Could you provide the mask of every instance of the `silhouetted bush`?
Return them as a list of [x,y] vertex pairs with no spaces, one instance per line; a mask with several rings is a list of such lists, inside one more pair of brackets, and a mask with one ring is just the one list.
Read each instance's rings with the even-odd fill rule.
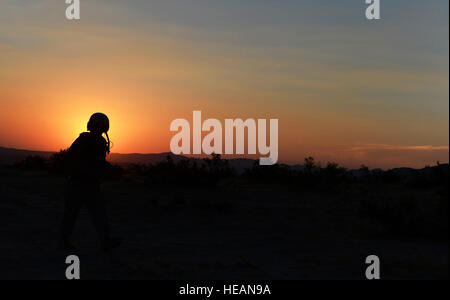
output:
[[291,168],[285,165],[281,165],[277,164],[270,166],[260,166],[256,161],[255,164],[252,168],[245,171],[243,177],[252,182],[255,182],[269,184],[278,184],[287,185],[294,184],[294,173]]
[[40,156],[30,155],[31,156],[27,156],[24,160],[20,162],[15,164],[14,167],[19,168],[25,170],[39,171],[43,171],[47,170],[47,160],[44,158]]
[[[263,186],[271,186],[271,190],[281,193],[286,189],[298,194],[307,193],[327,193],[326,197],[341,199],[355,198],[354,208],[359,217],[370,219],[382,224],[390,233],[413,236],[443,236],[448,233],[448,164],[429,167],[419,170],[405,168],[386,171],[380,170],[371,170],[364,165],[358,170],[348,170],[332,162],[328,162],[324,168],[311,157],[306,158],[303,166],[292,167],[281,164],[261,167],[257,160],[252,167],[239,174],[230,166],[230,162],[219,155],[213,154],[209,159],[192,159],[186,158],[176,161],[169,155],[165,161],[150,165],[132,164],[125,168],[112,164],[104,176],[108,180],[120,180],[124,174],[127,184],[163,186],[170,188],[183,187],[202,187],[202,190],[209,189],[224,190],[232,186],[231,190],[257,190]],[[46,159],[38,156],[29,156],[13,167],[25,170],[47,171],[52,174],[64,175],[67,150],[62,150]],[[343,202],[338,205],[347,205]]]
[[113,180],[118,180],[126,173],[125,169],[120,166],[116,164],[110,164],[106,169],[104,175],[104,179],[106,180],[115,181]]
[[60,150],[60,151],[51,155],[48,161],[48,168],[49,172],[53,174],[64,175],[66,166],[67,150]]
[[134,165],[127,170],[135,171],[137,175],[144,176],[147,182],[152,184],[167,185],[173,185],[206,186],[214,187],[222,179],[235,176],[233,169],[229,165],[228,161],[222,159],[220,155],[213,154],[211,159],[204,159],[200,162],[195,160],[187,159],[183,159],[175,163],[172,158],[168,155],[167,160],[153,165]]

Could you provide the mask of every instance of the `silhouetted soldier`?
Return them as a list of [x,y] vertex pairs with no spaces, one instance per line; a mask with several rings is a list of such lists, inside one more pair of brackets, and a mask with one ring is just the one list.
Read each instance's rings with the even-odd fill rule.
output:
[[[69,148],[67,155],[67,168],[69,179],[69,194],[66,199],[60,243],[61,248],[67,250],[74,250],[75,247],[70,243],[69,238],[73,231],[77,217],[82,206],[86,206],[90,213],[95,227],[98,234],[102,250],[107,251],[115,248],[120,245],[120,240],[115,240],[110,238],[108,220],[105,200],[100,189],[100,179],[105,171],[110,165],[106,160],[106,156],[110,151],[110,141],[107,133],[109,129],[109,120],[107,116],[101,113],[97,113],[92,115],[88,123],[87,128],[89,132],[82,133]],[[107,140],[102,137],[105,132]]]

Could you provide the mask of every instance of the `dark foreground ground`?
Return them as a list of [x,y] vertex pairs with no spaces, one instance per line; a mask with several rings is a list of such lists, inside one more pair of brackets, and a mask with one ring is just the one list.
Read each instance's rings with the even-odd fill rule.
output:
[[[74,253],[64,253],[57,250],[56,244],[62,212],[66,184],[64,179],[41,171],[28,171],[11,168],[0,168],[0,279],[65,279],[65,256],[75,254],[81,258],[81,279],[365,279],[365,257],[374,254],[381,258],[381,275],[383,279],[448,279],[449,255],[448,237],[424,233],[412,224],[396,224],[363,212],[368,198],[386,202],[401,200],[427,204],[436,200],[435,190],[402,191],[394,187],[375,188],[373,192],[356,189],[345,193],[312,191],[266,184],[250,184],[237,180],[210,188],[198,187],[165,187],[146,183],[138,177],[128,177],[106,183],[104,187],[105,195],[109,199],[112,228],[115,235],[125,238],[124,246],[110,255],[103,255],[97,248],[96,238],[87,213],[83,212],[77,225],[74,241],[80,248]],[[432,228],[433,220],[421,220]],[[425,218],[434,214],[424,214]]]

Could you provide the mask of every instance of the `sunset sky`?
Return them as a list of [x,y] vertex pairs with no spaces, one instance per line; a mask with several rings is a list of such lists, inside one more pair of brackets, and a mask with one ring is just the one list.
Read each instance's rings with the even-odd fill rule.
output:
[[113,153],[147,153],[168,152],[172,134],[169,130],[170,121],[177,118],[192,119],[192,110],[201,110],[205,118],[279,118],[279,161],[290,163],[302,162],[304,157],[311,156],[322,162],[334,161],[349,167],[365,165],[384,168],[404,166],[420,167],[440,161],[448,163],[449,151],[449,4],[448,0],[398,0],[381,1],[381,21],[368,21],[365,17],[365,0],[176,0],[81,0],[81,21],[66,21],[64,0],[0,0],[0,146],[40,150],[57,150],[68,147],[85,127],[90,114],[99,111],[106,113],[111,119],[110,137],[114,143]]

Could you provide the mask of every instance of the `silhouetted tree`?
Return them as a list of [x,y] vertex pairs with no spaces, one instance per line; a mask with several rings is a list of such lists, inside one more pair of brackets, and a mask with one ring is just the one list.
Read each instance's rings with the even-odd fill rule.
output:
[[307,172],[312,172],[312,171],[316,166],[315,161],[313,157],[312,157],[305,158],[304,162],[304,167]]

